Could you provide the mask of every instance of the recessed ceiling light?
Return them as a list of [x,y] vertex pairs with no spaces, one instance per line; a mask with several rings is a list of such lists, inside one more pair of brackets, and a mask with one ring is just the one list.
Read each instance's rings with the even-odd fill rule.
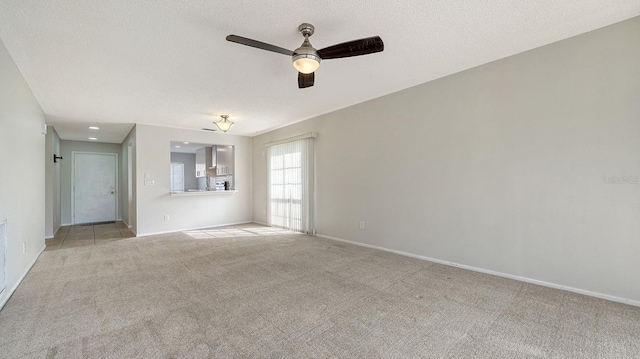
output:
[[176,145],[175,148],[180,148],[181,146],[180,145]]
[[96,126],[89,126],[89,129],[94,130],[99,130],[100,128]]
[[90,137],[87,139],[92,140],[97,140],[97,138],[95,137]]
[[185,144],[189,144],[189,142],[182,142]]

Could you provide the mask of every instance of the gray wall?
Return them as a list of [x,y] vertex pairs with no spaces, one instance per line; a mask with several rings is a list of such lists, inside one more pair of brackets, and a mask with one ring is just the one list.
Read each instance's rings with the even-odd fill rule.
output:
[[53,162],[53,154],[60,156],[60,138],[55,129],[49,125],[46,137],[46,145],[44,162],[45,162],[45,234],[46,238],[52,238],[60,227],[61,225],[60,176],[60,168],[61,164],[60,160],[56,163]]
[[[252,217],[251,209],[252,193],[251,168],[252,138],[202,131],[137,124],[136,129],[137,153],[136,160],[137,184],[137,235],[157,233],[251,221]],[[236,193],[181,196],[170,196],[170,141],[188,141],[194,143],[208,143],[224,145],[235,145]],[[145,174],[155,181],[155,186],[144,186]],[[170,215],[170,221],[164,221],[164,215]]]
[[[7,233],[8,237],[6,261],[7,289],[0,296],[0,306],[1,308],[44,248],[45,226],[45,163],[44,159],[45,147],[45,135],[41,133],[41,124],[45,123],[44,113],[2,42],[0,40],[0,154],[0,221],[7,220]],[[23,254],[23,243],[26,243],[26,252]]]
[[[119,163],[122,163],[122,146],[119,144],[92,142],[62,140],[60,146],[61,153],[64,158],[60,164],[60,169],[61,173],[60,178],[61,210],[62,224],[67,225],[72,224],[72,215],[71,211],[72,195],[72,151],[82,152],[114,153],[118,155],[118,192],[122,186],[120,167]],[[119,197],[117,205],[117,219],[121,219],[121,208],[122,202]]]
[[[266,203],[266,162],[262,152],[267,142],[313,131],[317,132],[317,229],[320,234],[606,295],[640,301],[640,184],[606,184],[603,176],[640,176],[640,18],[636,18],[594,31],[258,136],[253,139],[254,220],[264,222]],[[358,230],[359,221],[364,221],[366,230]]]
[[171,152],[171,162],[176,162],[184,164],[184,168],[185,190],[190,189],[198,189],[198,182],[195,175],[195,154]]

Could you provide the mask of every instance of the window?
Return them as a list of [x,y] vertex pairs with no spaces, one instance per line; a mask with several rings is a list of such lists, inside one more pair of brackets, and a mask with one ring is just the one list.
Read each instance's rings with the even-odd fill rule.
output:
[[171,192],[180,192],[184,191],[184,163],[171,163],[170,169],[171,175]]
[[312,175],[312,137],[276,145],[268,147],[268,224],[274,226],[305,233],[312,233],[312,216],[310,190],[313,184]]

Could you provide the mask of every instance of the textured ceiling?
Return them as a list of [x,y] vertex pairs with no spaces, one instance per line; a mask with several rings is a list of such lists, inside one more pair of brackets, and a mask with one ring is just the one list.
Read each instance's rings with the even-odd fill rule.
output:
[[[120,0],[98,1],[74,0],[0,0],[0,37],[17,64],[48,117],[63,139],[85,139],[89,134],[86,125],[100,122],[105,130],[99,141],[121,142],[131,126],[110,127],[110,123],[143,123],[197,129],[214,127],[215,114],[229,114],[236,125],[229,133],[249,136],[374,98],[511,55],[640,15],[640,1],[606,0],[473,1],[469,0],[377,0],[361,1],[339,0],[322,1]],[[238,34],[294,50],[303,41],[296,28],[303,21],[317,26],[311,41],[316,48],[378,34],[385,42],[385,52],[366,56],[324,61],[316,74],[316,86],[303,90],[297,89],[297,74],[287,56],[255,49],[224,41],[227,34]]]

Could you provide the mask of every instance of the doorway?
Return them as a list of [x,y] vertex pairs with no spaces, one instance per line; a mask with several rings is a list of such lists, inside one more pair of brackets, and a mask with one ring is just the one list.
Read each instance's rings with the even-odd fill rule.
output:
[[117,154],[111,153],[72,152],[72,212],[73,224],[93,223],[115,221],[117,205]]

